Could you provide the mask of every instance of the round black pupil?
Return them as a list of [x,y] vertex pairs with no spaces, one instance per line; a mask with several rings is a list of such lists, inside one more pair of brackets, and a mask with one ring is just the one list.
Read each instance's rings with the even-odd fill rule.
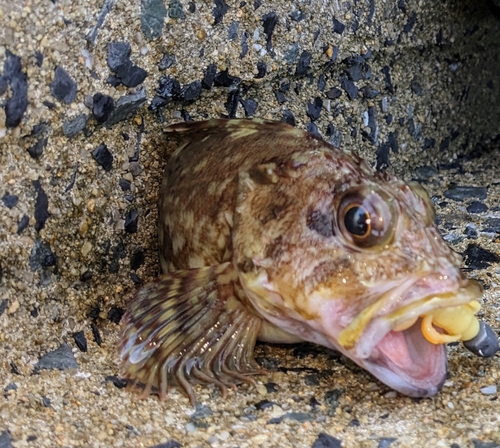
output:
[[351,234],[359,236],[365,236],[369,229],[369,216],[367,212],[361,207],[353,207],[349,209],[345,215],[344,221],[346,228]]

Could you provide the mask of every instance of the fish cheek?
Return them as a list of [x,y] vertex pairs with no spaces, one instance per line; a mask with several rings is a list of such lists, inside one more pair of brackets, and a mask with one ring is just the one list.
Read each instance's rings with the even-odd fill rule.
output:
[[331,214],[322,212],[322,211],[315,209],[308,213],[306,220],[306,224],[309,229],[314,231],[322,236],[326,238],[330,238],[334,235],[333,222],[333,217]]

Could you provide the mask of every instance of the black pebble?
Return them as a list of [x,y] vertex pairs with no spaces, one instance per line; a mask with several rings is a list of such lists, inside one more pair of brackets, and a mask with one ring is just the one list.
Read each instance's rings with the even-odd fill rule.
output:
[[170,18],[179,19],[185,19],[185,15],[182,4],[179,0],[171,0],[168,7],[168,14]]
[[313,122],[308,122],[306,125],[306,130],[310,133],[319,138],[322,139],[322,136],[318,129],[317,125]]
[[305,17],[305,15],[302,11],[298,10],[295,10],[290,13],[290,18],[294,21],[298,22],[302,21]]
[[151,40],[159,38],[162,34],[165,18],[167,15],[167,10],[163,0],[145,0],[141,2],[141,29],[147,39]]
[[173,66],[176,62],[176,60],[175,55],[171,54],[164,54],[158,66],[159,70],[163,71],[164,70]]
[[179,100],[181,93],[181,86],[178,80],[169,76],[165,75],[160,78],[159,83],[157,90],[158,95],[166,99],[170,99]]
[[142,83],[148,75],[147,71],[129,61],[127,61],[124,65],[120,66],[118,70],[116,71],[116,75],[125,86],[130,87],[135,87]]
[[10,85],[11,93],[11,97],[5,102],[5,112],[6,118],[5,123],[8,128],[12,128],[19,125],[26,110],[28,105],[28,83],[26,74],[22,71],[21,58],[6,50],[5,55],[3,80],[2,83],[5,89],[7,84]]
[[403,32],[407,34],[412,30],[416,22],[417,16],[415,12],[414,12],[407,22],[403,29]]
[[228,117],[231,118],[235,118],[236,116],[237,109],[240,101],[240,91],[238,90],[233,90],[229,92],[227,102],[224,104],[228,113]]
[[108,65],[113,72],[115,72],[123,65],[129,60],[131,52],[131,48],[129,43],[123,42],[112,42],[108,44],[108,52],[107,61]]
[[292,112],[289,110],[285,110],[284,109],[283,114],[281,121],[291,125],[294,126],[296,125],[296,121],[294,116]]
[[304,377],[304,381],[307,386],[318,386],[320,385],[320,381],[318,375],[314,373],[310,374],[308,374]]
[[267,383],[263,385],[267,388],[266,389],[267,393],[271,393],[276,392],[278,391],[278,387],[276,383],[270,382]]
[[118,81],[129,87],[135,87],[142,83],[149,73],[131,62],[130,57],[130,52],[131,54],[130,44],[123,42],[112,42],[108,44],[108,56],[107,60],[109,68],[115,73],[115,77],[108,78],[109,83],[116,86]]
[[19,199],[18,196],[9,194],[10,193],[5,193],[5,194],[2,198],[2,200],[4,204],[7,208],[11,209],[17,204]]
[[100,145],[92,151],[92,155],[99,165],[106,171],[110,171],[112,167],[113,160],[113,156],[104,143]]
[[261,411],[271,407],[277,403],[267,400],[263,400],[254,404],[254,406],[256,409]]
[[17,234],[20,235],[23,231],[23,230],[27,228],[29,224],[29,216],[25,215],[23,215],[23,216],[19,222],[18,223]]
[[42,405],[45,407],[51,407],[52,405],[51,401],[48,397],[44,396],[42,398]]
[[208,66],[205,72],[204,77],[202,81],[202,87],[208,90],[212,88],[217,71],[217,65],[214,63]]
[[422,94],[422,88],[419,82],[417,77],[414,77],[412,81],[410,86],[412,91],[418,96],[421,96]]
[[353,81],[352,81],[345,76],[341,78],[341,86],[346,92],[347,93],[350,100],[354,100],[357,97],[358,93],[358,88]]
[[43,151],[46,146],[48,142],[48,138],[46,137],[47,138],[42,138],[38,140],[35,144],[28,148],[27,151],[30,155],[32,158],[37,159],[42,155]]
[[462,254],[464,258],[464,263],[468,268],[473,270],[480,269],[484,269],[488,267],[492,263],[496,263],[500,262],[500,256],[475,244],[469,244],[465,251]]
[[88,348],[87,345],[87,341],[85,335],[83,331],[81,331],[73,333],[73,338],[77,346],[80,350],[82,352],[87,352]]
[[482,200],[487,199],[487,187],[458,186],[454,186],[443,193],[446,198],[451,199],[457,201],[462,201],[466,199],[472,198],[476,198]]
[[70,347],[66,344],[62,344],[59,348],[53,351],[47,353],[41,357],[34,367],[35,372],[42,370],[64,370],[72,368],[78,369],[79,366],[75,359],[72,351]]
[[118,389],[122,389],[126,387],[128,384],[126,380],[124,379],[119,378],[113,375],[109,375],[105,377],[105,381],[108,382],[112,382],[114,386],[118,388]]
[[126,233],[136,233],[138,228],[138,224],[139,212],[136,210],[131,210],[126,214],[125,218],[125,221],[124,225]]
[[202,92],[202,83],[200,80],[196,80],[191,83],[183,87],[180,92],[180,96],[183,101],[190,102],[197,100],[201,96]]
[[54,77],[53,81],[50,86],[51,94],[57,99],[64,102],[66,104],[72,103],[75,99],[77,91],[77,85],[65,70],[61,67],[57,66],[54,72]]
[[342,95],[342,91],[339,88],[333,87],[326,93],[327,98],[334,100],[338,98]]
[[145,259],[144,251],[142,250],[137,250],[133,255],[130,262],[130,268],[133,270],[137,270],[144,263]]
[[218,25],[223,19],[224,15],[226,14],[229,9],[229,7],[225,2],[224,0],[214,0],[215,7],[212,11],[212,14],[214,18],[214,26]]
[[35,57],[37,66],[40,67],[43,65],[43,61],[44,59],[43,55],[39,50],[35,51]]
[[309,118],[313,121],[315,121],[320,117],[323,105],[323,101],[320,97],[316,97],[312,102],[308,102],[307,105],[307,112],[306,112]]
[[338,439],[325,433],[320,433],[315,441],[312,446],[312,448],[342,448],[342,444],[341,440]]
[[[2,299],[4,300],[0,301],[0,316],[4,313],[7,308],[8,304],[8,300],[6,299]],[[1,281],[1,277],[0,275],[0,279]],[[1,272],[1,268],[0,270]]]
[[247,117],[252,117],[255,113],[258,106],[258,105],[257,101],[251,98],[247,98],[249,99],[240,100],[240,102],[244,109],[246,118]]
[[397,440],[397,438],[388,437],[384,437],[379,439],[379,444],[378,442],[377,448],[388,448],[393,442]]
[[363,87],[362,86],[361,91],[362,93],[364,98],[368,99],[372,99],[376,98],[379,94],[379,91],[367,85]]
[[237,85],[242,81],[239,77],[235,77],[228,74],[228,70],[224,70],[216,74],[214,78],[214,85],[217,87],[233,87]]
[[337,20],[338,19],[333,18],[333,32],[338,33],[336,34],[341,34],[344,32],[345,28],[345,24],[344,24]]
[[87,124],[89,117],[89,115],[83,113],[72,119],[64,121],[62,127],[63,133],[66,137],[71,138],[75,137],[78,133],[84,130]]
[[254,77],[257,79],[263,78],[266,74],[267,70],[267,67],[265,63],[261,61],[257,63],[257,68],[258,72],[256,76]]
[[390,94],[394,93],[394,87],[393,87],[390,73],[390,69],[388,66],[384,66],[381,70],[384,75],[385,85],[385,90],[387,90]]
[[278,21],[278,17],[274,11],[272,11],[262,16],[264,32],[266,35],[266,48],[269,52],[272,46],[272,35],[275,27]]
[[239,23],[238,21],[232,21],[229,27],[228,28],[228,39],[229,41],[233,41],[238,35]]
[[467,212],[470,213],[483,213],[487,211],[488,209],[487,205],[482,202],[478,201],[472,201],[467,207]]
[[325,75],[321,73],[318,79],[318,90],[322,92],[323,92],[326,86],[326,82]]
[[55,266],[57,263],[57,256],[51,249],[49,245],[44,242],[40,240],[35,240],[34,246],[31,252],[29,260],[30,268],[34,271],[44,268]]
[[118,324],[119,324],[124,313],[124,309],[123,308],[114,306],[108,311],[107,319],[113,323]]
[[120,178],[119,183],[119,185],[123,192],[124,191],[129,191],[131,188],[131,183],[127,180],[123,178]]
[[317,400],[315,396],[312,396],[309,401],[309,405],[314,408],[316,406],[320,405],[321,403]]
[[93,97],[92,111],[94,116],[99,123],[105,122],[109,117],[111,113],[114,109],[114,101],[112,97],[98,92]]
[[432,148],[434,148],[436,142],[434,138],[430,138],[426,137],[422,146],[422,149],[425,150]]
[[181,448],[182,446],[180,443],[175,440],[170,440],[164,443],[160,443],[160,444],[149,447],[150,448]]
[[91,323],[91,329],[94,340],[98,346],[101,346],[102,342],[102,338],[99,330],[95,323]]
[[87,281],[91,280],[93,276],[92,271],[88,270],[86,270],[80,277],[80,281],[84,282]]
[[278,104],[282,104],[287,101],[287,99],[283,92],[279,91],[275,91],[275,96],[278,103]]
[[9,431],[7,430],[5,430],[0,433],[0,448],[13,448],[12,439]]
[[191,14],[192,13],[196,12],[196,4],[192,1],[188,3],[188,10]]
[[500,234],[500,218],[489,218],[483,223],[485,227],[484,227],[483,231],[486,232],[494,232]]
[[46,221],[50,215],[48,211],[48,197],[43,189],[39,180],[33,182],[34,187],[37,194],[35,205],[35,209],[34,214],[36,223],[35,224],[35,228],[38,232],[43,229]]
[[496,442],[489,442],[477,439],[473,438],[475,439],[471,439],[471,440],[473,444],[474,448],[500,448],[500,445]]
[[309,51],[304,50],[301,54],[297,63],[295,74],[297,76],[305,76],[307,73],[310,66],[310,63],[312,59],[312,55]]
[[353,419],[349,422],[348,426],[351,427],[356,427],[361,426],[361,424],[359,420],[357,419]]
[[136,273],[132,272],[129,275],[131,279],[135,285],[139,285],[143,284],[143,282],[142,280]]

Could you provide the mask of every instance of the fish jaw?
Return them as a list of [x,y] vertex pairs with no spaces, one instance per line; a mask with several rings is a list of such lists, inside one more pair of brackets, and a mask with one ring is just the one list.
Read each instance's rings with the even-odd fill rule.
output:
[[[257,275],[240,275],[240,280],[247,296],[258,313],[269,322],[284,331],[299,338],[331,348],[342,353],[388,386],[403,394],[414,397],[429,397],[435,395],[441,388],[446,378],[447,368],[446,344],[429,342],[422,331],[422,317],[436,310],[454,309],[465,306],[481,296],[481,288],[475,281],[464,280],[458,287],[455,279],[443,280],[443,276],[409,277],[397,285],[389,284],[381,288],[386,290],[385,294],[371,305],[372,312],[357,332],[356,317],[360,315],[345,305],[346,301],[326,295],[326,291],[314,292],[309,298],[309,302],[316,311],[308,318],[286,304],[279,292],[280,288],[270,282],[264,270]],[[347,328],[356,335],[349,343],[343,336]]]

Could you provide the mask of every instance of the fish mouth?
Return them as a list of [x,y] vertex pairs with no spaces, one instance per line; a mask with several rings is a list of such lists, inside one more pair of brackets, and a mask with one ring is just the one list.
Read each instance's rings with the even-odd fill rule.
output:
[[341,351],[380,380],[394,389],[409,396],[424,397],[435,395],[441,389],[446,377],[447,357],[445,344],[454,341],[466,341],[473,338],[479,330],[479,322],[475,316],[480,307],[476,300],[482,296],[482,287],[474,280],[463,280],[462,285],[453,287],[440,276],[438,281],[434,278],[422,278],[403,283],[357,315],[338,335],[338,344]]

